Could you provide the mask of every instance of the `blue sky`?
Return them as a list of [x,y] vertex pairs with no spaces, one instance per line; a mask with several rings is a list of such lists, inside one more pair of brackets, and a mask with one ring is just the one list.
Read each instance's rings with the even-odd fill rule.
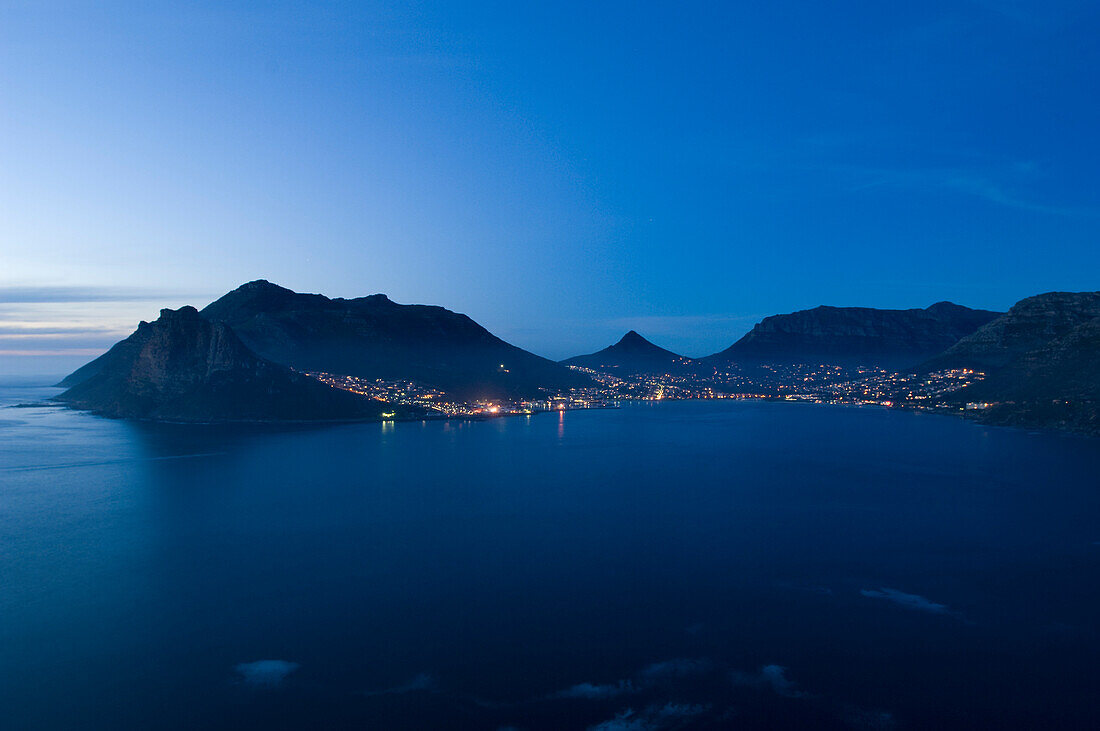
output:
[[0,372],[68,366],[91,357],[162,307],[204,303],[245,281],[262,277],[295,289],[348,297],[384,291],[397,301],[440,304],[462,311],[516,344],[556,359],[602,347],[632,326],[664,346],[698,356],[724,348],[762,316],[825,304],[913,308],[944,300],[997,309],[1038,291],[1100,289],[1100,94],[1100,6],[1090,2],[558,3],[0,2]]

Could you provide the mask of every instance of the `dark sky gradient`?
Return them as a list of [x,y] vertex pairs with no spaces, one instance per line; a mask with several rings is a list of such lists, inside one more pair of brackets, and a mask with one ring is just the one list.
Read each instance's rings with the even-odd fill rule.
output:
[[[1,353],[63,352],[74,328],[127,330],[163,305],[202,304],[246,280],[264,277],[298,290],[348,297],[384,291],[397,301],[441,304],[466,313],[515,344],[554,358],[599,349],[633,327],[665,346],[696,356],[724,348],[764,315],[826,304],[914,308],[945,299],[998,310],[1040,291],[1100,289],[1100,93],[1100,7],[1095,2],[977,2],[940,3],[308,3],[0,2],[0,291],[22,292],[23,302],[0,296],[0,322],[9,328],[58,328],[58,336],[0,334]],[[131,292],[116,302],[26,301],[33,289]]]

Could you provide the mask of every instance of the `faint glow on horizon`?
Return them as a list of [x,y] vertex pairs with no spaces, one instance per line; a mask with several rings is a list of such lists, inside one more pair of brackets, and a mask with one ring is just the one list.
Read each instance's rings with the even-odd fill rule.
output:
[[97,357],[105,352],[108,348],[74,348],[76,349],[32,350],[20,350],[0,349],[0,356],[5,356],[22,357],[31,356],[35,357],[42,356],[78,356]]
[[[114,344],[130,335],[142,320],[154,320],[163,307],[175,308],[190,302],[178,295],[162,298],[140,299],[128,296],[115,300],[107,298],[97,299],[90,295],[88,300],[74,299],[70,301],[0,301],[0,357],[16,358],[49,356],[54,357],[91,358],[103,354]],[[202,304],[202,299],[186,298]]]

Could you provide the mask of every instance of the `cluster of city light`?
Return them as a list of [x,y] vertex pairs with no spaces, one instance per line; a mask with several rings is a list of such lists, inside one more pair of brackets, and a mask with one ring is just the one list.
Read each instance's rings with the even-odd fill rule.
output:
[[597,402],[614,402],[634,400],[646,401],[730,398],[734,396],[721,388],[713,380],[693,373],[659,374],[620,374],[612,375],[604,371],[572,365],[571,369],[589,375],[597,385],[586,389],[574,390],[574,395],[581,391],[590,400]]
[[[586,389],[574,389],[563,393],[547,391],[545,397],[512,401],[495,399],[491,400],[457,401],[443,391],[408,380],[375,379],[322,372],[304,372],[304,374],[335,388],[351,392],[389,404],[417,407],[425,412],[443,417],[478,418],[513,415],[528,415],[543,411],[561,411],[573,409],[609,406]],[[388,411],[380,414],[384,420],[396,418],[397,411]]]
[[[443,391],[406,380],[373,379],[319,372],[305,373],[326,384],[395,405],[413,406],[441,416],[479,418],[512,415],[528,415],[540,412],[613,407],[624,401],[645,401],[719,399],[773,399],[838,404],[876,405],[934,410],[947,408],[988,409],[992,404],[974,401],[959,407],[957,398],[949,396],[985,378],[983,373],[969,369],[957,369],[918,374],[864,367],[852,368],[829,364],[767,364],[743,368],[733,365],[712,373],[644,374],[623,375],[577,366],[568,366],[591,377],[593,385],[562,390],[541,389],[543,395],[535,399],[455,401]],[[382,413],[384,420],[396,417],[396,411]]]

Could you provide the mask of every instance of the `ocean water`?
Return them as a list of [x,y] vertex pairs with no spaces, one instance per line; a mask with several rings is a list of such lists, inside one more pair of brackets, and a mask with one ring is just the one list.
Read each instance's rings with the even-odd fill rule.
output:
[[[1071,436],[990,428],[943,416],[781,403],[665,403],[497,420],[297,427],[203,427],[116,422],[58,408],[0,408],[0,727],[14,729],[356,729],[1023,728],[1096,728],[1100,714],[1100,442]],[[24,386],[0,388],[0,404],[36,401],[55,391]]]

